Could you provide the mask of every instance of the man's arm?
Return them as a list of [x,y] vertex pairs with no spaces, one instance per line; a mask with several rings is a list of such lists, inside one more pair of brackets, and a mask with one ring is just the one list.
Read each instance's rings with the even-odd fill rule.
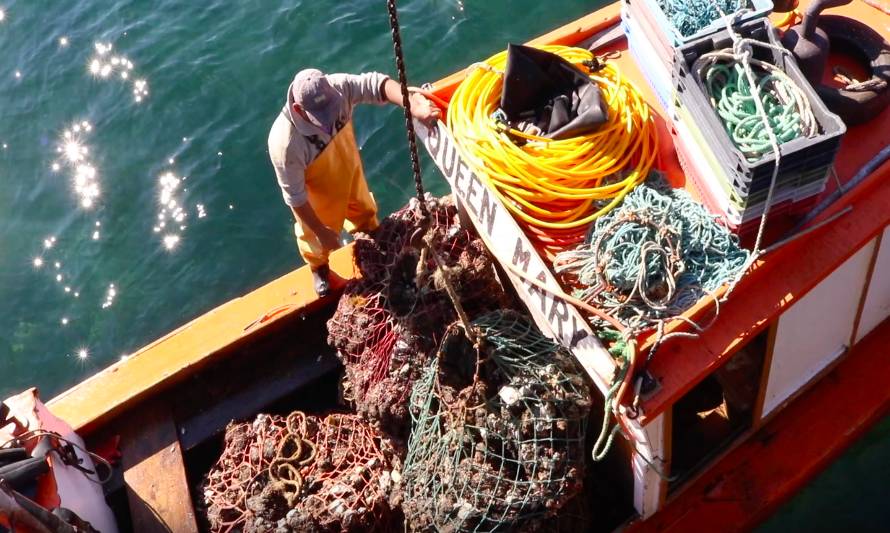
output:
[[[411,106],[412,116],[425,123],[429,124],[440,118],[441,112],[436,106],[420,93],[415,92],[411,92],[409,97]],[[402,106],[403,102],[400,84],[394,80],[388,78],[382,83],[381,92],[385,100],[398,106]]]
[[305,160],[307,156],[302,150],[290,147],[290,126],[286,123],[284,118],[279,117],[273,126],[268,139],[269,154],[285,203],[290,207],[295,219],[315,234],[326,249],[334,249],[339,247],[339,235],[322,223],[309,203],[305,185]]
[[306,202],[299,206],[290,206],[294,215],[300,222],[306,226],[318,237],[320,242],[325,249],[332,250],[340,247],[340,238],[338,234],[327,226],[323,224],[309,203]]
[[[400,84],[383,74],[376,72],[369,72],[361,74],[334,73],[327,76],[332,85],[344,95],[351,106],[363,103],[390,103],[401,106],[402,100]],[[441,111],[424,96],[418,93],[412,92],[410,96],[412,115],[419,120],[430,124],[440,117]]]

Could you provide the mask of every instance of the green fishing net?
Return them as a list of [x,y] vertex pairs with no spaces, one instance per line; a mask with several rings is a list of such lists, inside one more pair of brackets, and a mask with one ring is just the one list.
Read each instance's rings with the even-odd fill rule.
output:
[[700,204],[692,199],[686,191],[672,188],[659,177],[653,176],[626,196],[620,206],[595,221],[588,243],[556,255],[554,262],[554,272],[563,276],[563,281],[576,287],[574,295],[613,316],[632,329],[644,328],[683,313],[703,297],[711,295],[722,285],[738,277],[749,261],[749,252],[741,247],[737,238]]
[[586,423],[590,406],[589,390],[581,370],[570,353],[542,335],[527,318],[513,311],[494,311],[471,322],[478,344],[474,343],[460,325],[451,326],[434,357],[412,389],[410,403],[413,422],[402,482],[404,495],[403,509],[409,527],[414,530],[473,531],[531,530],[541,526],[580,491],[583,481]]

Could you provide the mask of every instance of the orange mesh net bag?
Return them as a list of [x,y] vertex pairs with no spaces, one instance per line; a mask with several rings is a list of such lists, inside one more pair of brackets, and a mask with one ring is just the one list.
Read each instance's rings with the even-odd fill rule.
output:
[[373,236],[357,234],[354,254],[356,264],[363,277],[348,284],[333,316],[328,323],[328,343],[336,349],[345,369],[343,387],[345,398],[386,433],[400,439],[407,438],[410,422],[407,404],[411,385],[419,376],[425,362],[429,360],[446,329],[457,317],[444,285],[446,275],[462,305],[470,317],[511,305],[499,282],[491,258],[480,239],[460,226],[457,209],[450,198],[437,199],[427,196],[430,219],[420,216],[416,199],[386,218]]
[[388,441],[366,422],[352,414],[332,414],[322,419],[296,411],[286,417],[259,415],[253,423],[231,423],[226,430],[224,452],[204,480],[203,497],[208,529],[213,532],[324,531],[383,531],[401,519],[400,514],[391,503],[393,479],[399,479],[399,461]]

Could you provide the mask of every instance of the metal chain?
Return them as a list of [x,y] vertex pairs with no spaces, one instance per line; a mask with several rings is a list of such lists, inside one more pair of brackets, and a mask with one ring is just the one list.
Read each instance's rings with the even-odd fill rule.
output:
[[396,0],[386,0],[388,9],[394,50],[402,97],[407,135],[415,185],[421,211],[425,218],[430,216],[424,197],[424,189],[422,181],[420,163],[417,148],[415,131],[412,118],[406,71],[403,54],[396,3]]

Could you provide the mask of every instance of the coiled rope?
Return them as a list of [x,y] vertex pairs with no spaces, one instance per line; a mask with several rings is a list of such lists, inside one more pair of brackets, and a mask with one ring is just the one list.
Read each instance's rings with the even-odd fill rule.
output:
[[773,150],[766,123],[758,113],[754,95],[758,95],[765,112],[769,127],[779,144],[784,143],[802,136],[811,137],[818,133],[818,126],[807,96],[787,74],[775,65],[752,58],[748,60],[749,65],[758,69],[754,72],[756,91],[749,78],[744,67],[732,50],[727,49],[704,54],[693,64],[692,71],[704,84],[714,108],[733,142],[743,153],[749,161],[756,161]]
[[555,140],[528,134],[511,128],[493,116],[499,105],[507,53],[502,52],[470,68],[467,76],[455,92],[448,109],[448,122],[461,155],[477,175],[487,182],[538,246],[550,254],[582,242],[591,223],[615,207],[625,195],[646,177],[657,155],[657,133],[649,108],[632,83],[624,79],[614,66],[607,64],[592,72],[589,66],[595,62],[593,54],[583,49],[552,45],[540,49],[559,55],[590,75],[602,90],[609,120],[593,131],[576,137]]
[[685,37],[693,35],[719,18],[725,13],[732,13],[743,8],[745,4],[744,0],[658,0],[658,4],[678,32]]
[[680,315],[702,297],[717,290],[724,282],[732,280],[748,259],[749,253],[739,246],[738,239],[683,190],[671,188],[665,185],[644,183],[626,196],[622,206],[596,221],[589,244],[557,255],[554,265],[555,272],[576,278],[580,287],[574,296],[601,309],[621,322],[624,327],[636,332]]

